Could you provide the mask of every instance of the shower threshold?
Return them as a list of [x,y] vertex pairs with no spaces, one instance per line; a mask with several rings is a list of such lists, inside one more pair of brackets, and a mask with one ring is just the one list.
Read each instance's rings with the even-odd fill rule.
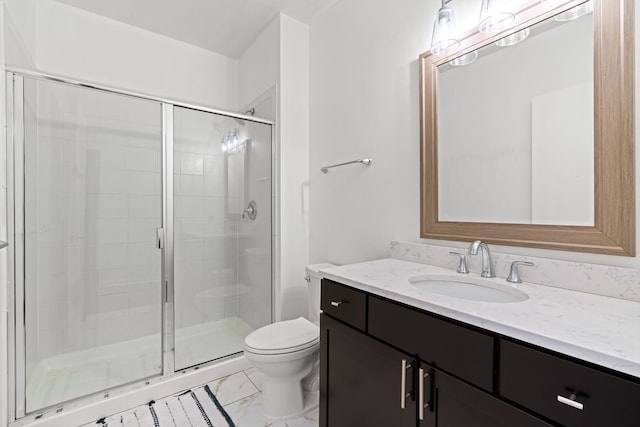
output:
[[[27,410],[31,413],[56,405],[146,378],[162,374],[162,356],[159,351],[160,334],[153,334],[121,342],[63,354],[41,360],[34,367],[27,384]],[[254,329],[239,317],[230,317],[176,330],[176,369],[180,370],[243,351],[243,339]]]

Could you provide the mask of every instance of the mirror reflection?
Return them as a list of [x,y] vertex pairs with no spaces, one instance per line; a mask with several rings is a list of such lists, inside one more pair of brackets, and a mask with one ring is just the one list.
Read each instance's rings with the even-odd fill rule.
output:
[[438,67],[437,86],[438,217],[440,221],[594,226],[594,168],[593,41],[594,27],[592,13],[568,22],[557,16],[455,59]]

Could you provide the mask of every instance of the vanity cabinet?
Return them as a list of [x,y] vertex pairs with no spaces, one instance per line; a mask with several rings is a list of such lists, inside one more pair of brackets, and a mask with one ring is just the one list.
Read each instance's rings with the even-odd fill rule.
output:
[[[373,295],[323,278],[321,303],[320,402],[320,427],[471,427],[539,427],[562,426],[571,427],[640,426],[640,384],[531,347],[490,332]],[[571,402],[562,404],[557,398],[558,394]],[[580,402],[584,405],[582,410],[575,407]]]
[[640,384],[594,369],[588,366],[504,339],[502,338],[500,348],[500,392],[503,397],[567,426],[594,427],[610,426],[623,427],[640,427]]
[[[322,286],[321,309],[321,398],[320,427],[351,427],[355,426],[378,427],[469,427],[548,427],[549,425],[511,406],[481,390],[493,388],[493,353],[495,338],[491,335],[456,324],[325,279]],[[476,385],[471,385],[444,372],[460,371],[460,377]]]

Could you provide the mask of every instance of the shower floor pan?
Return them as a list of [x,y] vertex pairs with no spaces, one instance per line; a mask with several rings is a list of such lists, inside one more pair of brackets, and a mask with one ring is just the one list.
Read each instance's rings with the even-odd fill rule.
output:
[[[30,413],[65,402],[162,373],[161,356],[157,351],[160,336],[156,334],[118,343],[75,352],[67,353],[39,361],[35,366],[27,384],[27,411]],[[243,351],[243,339],[254,329],[237,316],[219,320],[176,330],[176,371]]]

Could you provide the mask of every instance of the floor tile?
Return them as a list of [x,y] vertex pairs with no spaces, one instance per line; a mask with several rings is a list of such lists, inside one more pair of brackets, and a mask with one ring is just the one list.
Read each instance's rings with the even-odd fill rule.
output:
[[262,391],[263,375],[263,374],[259,372],[254,368],[251,368],[244,371],[244,373],[248,376],[251,381],[258,389],[258,390]]
[[224,406],[225,410],[234,422],[237,427],[257,427],[266,426],[262,413],[262,393],[257,393],[228,405]]
[[209,386],[211,390],[223,406],[242,399],[259,392],[259,391],[244,373],[241,372],[234,374],[209,383]]

